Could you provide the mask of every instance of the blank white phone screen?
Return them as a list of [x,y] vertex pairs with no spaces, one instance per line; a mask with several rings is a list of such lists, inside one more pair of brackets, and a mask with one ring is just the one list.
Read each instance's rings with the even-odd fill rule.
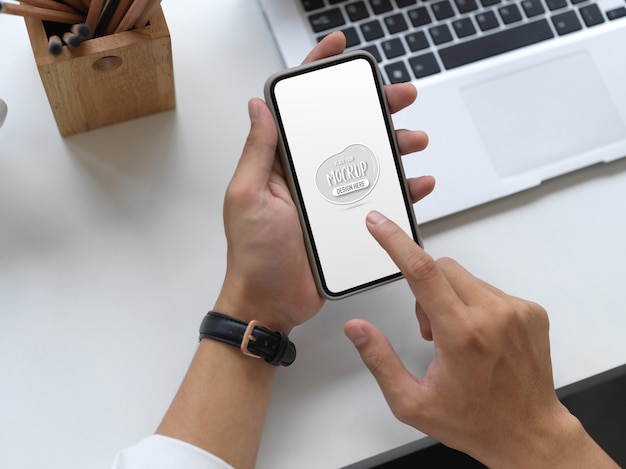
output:
[[332,296],[399,274],[399,269],[366,229],[365,218],[370,210],[377,210],[396,222],[410,235],[412,231],[408,211],[411,207],[405,203],[380,99],[370,63],[361,57],[310,72],[281,79],[275,84],[274,95],[286,141],[287,151],[294,167],[296,183],[299,188],[325,288]]

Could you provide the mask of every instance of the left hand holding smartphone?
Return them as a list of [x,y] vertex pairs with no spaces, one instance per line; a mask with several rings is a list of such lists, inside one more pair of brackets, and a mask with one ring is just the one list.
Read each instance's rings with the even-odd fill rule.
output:
[[[320,310],[324,302],[317,290],[307,256],[297,211],[288,189],[277,153],[278,132],[270,110],[261,99],[252,99],[249,103],[250,131],[237,168],[228,187],[224,204],[224,223],[228,246],[227,255],[227,271],[214,310],[246,322],[256,320],[268,329],[288,334],[293,327],[308,320]],[[236,467],[254,467],[276,368],[262,361],[247,357],[234,347],[211,340],[202,340],[185,378],[157,432],[192,444],[210,452]],[[305,60],[311,61],[343,53],[346,38],[340,33],[332,33],[318,44]],[[405,84],[386,87],[386,93],[391,113],[412,104],[416,97],[415,87]],[[396,133],[401,154],[421,151],[428,144],[425,133],[404,130]],[[408,186],[413,203],[430,193],[435,185],[432,177],[409,179]]]
[[[320,310],[324,302],[317,291],[308,260],[297,210],[288,188],[277,152],[278,136],[275,122],[267,105],[261,99],[252,99],[249,103],[251,127],[240,161],[226,192],[224,207],[224,217],[226,236],[228,241],[227,272],[221,292],[215,306],[216,310],[246,321],[257,319],[263,321],[266,326],[287,333],[295,326],[309,319]],[[391,112],[396,112],[412,104],[416,98],[415,88],[408,84],[386,86],[385,90]],[[341,33],[330,35],[316,47],[308,57],[307,62],[342,53],[346,41]],[[401,154],[417,152],[425,148],[428,140],[424,132],[401,130],[396,133]],[[407,181],[413,203],[430,193],[434,186],[434,180],[429,176]]]

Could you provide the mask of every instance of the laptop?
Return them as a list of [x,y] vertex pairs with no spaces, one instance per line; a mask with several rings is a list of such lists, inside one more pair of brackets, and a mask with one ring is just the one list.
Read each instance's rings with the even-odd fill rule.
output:
[[[626,467],[626,447],[623,442],[626,431],[626,407],[623,402],[626,391],[626,365],[622,365],[557,389],[557,395],[570,412],[578,418],[588,433],[605,452],[621,467]],[[344,467],[343,469],[385,469],[410,467],[424,468],[486,469],[486,466],[464,453],[452,449],[429,437],[421,439]]]
[[322,37],[335,30],[345,31],[349,50],[364,49],[376,56],[386,83],[410,81],[416,85],[419,95],[416,104],[394,116],[395,128],[422,129],[430,135],[429,147],[421,153],[402,158],[407,176],[432,175],[437,179],[437,190],[416,206],[417,221],[424,223],[539,185],[544,181],[593,164],[612,161],[626,156],[626,1],[622,0],[259,0],[286,66],[296,66]]

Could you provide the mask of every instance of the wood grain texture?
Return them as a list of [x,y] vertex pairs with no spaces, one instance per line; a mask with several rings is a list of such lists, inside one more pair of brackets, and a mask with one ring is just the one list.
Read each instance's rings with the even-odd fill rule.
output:
[[42,21],[25,19],[37,67],[61,135],[66,136],[175,108],[175,94],[170,34],[161,7],[152,17],[149,25],[143,28],[88,40],[75,50],[64,45],[62,55],[54,56],[48,52],[48,39]]

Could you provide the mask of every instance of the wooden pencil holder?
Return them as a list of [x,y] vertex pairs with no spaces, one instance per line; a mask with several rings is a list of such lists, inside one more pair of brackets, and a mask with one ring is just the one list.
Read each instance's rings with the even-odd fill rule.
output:
[[42,21],[26,18],[26,25],[37,66],[60,133],[63,137],[175,108],[175,95],[171,43],[169,31],[163,12],[159,7],[146,27],[96,38],[85,41],[77,49],[71,49],[64,45],[62,55],[54,56],[48,52],[48,34]]

